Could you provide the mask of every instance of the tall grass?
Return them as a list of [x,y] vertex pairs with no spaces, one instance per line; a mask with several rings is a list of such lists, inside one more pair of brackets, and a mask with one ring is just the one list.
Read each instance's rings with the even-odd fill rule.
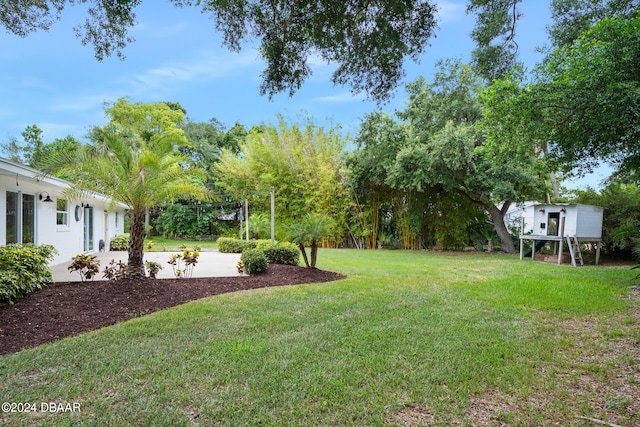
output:
[[[614,416],[625,422],[639,421],[621,405],[617,412],[601,412],[606,402],[593,402],[594,396],[572,396],[555,375],[568,369],[565,355],[575,351],[576,343],[561,329],[562,322],[590,317],[609,324],[623,314],[617,338],[632,338],[638,322],[630,313],[639,301],[626,297],[632,272],[622,268],[560,266],[497,255],[444,256],[420,252],[385,251],[322,250],[318,267],[343,272],[349,277],[337,282],[265,289],[207,298],[80,336],[0,358],[0,397],[8,402],[81,402],[81,413],[51,414],[0,414],[0,419],[11,425],[226,425],[230,426],[279,425],[477,425],[477,403],[489,401],[490,420],[515,425],[581,425],[575,414],[593,417]],[[494,401],[510,395],[510,407]],[[597,378],[608,380],[604,365]]]

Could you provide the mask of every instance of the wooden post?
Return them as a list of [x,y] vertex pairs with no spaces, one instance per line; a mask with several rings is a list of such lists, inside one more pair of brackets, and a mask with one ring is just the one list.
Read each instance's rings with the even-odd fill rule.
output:
[[521,217],[521,221],[520,238],[520,260],[523,260],[523,245],[524,241],[522,237],[523,236],[524,228],[524,217]]
[[532,241],[532,251],[531,253],[532,261],[535,261],[535,251],[536,241],[534,238]]
[[564,241],[564,233],[566,216],[563,215],[561,220],[560,229],[560,235],[561,239],[559,243],[558,258],[558,265],[562,265],[562,260]]
[[271,245],[274,246],[275,242],[275,199],[274,188],[272,185],[270,189],[271,201]]
[[248,199],[245,199],[245,218],[246,240],[249,241],[249,218],[248,203]]
[[521,235],[520,238],[520,260],[523,260],[523,240]]

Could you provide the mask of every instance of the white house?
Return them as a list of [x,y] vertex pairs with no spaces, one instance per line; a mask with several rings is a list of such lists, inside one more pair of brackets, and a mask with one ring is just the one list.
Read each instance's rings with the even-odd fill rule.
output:
[[68,200],[62,196],[63,190],[71,186],[69,182],[51,177],[41,177],[37,170],[0,158],[0,211],[2,215],[0,222],[0,245],[15,243],[52,244],[59,253],[55,258],[51,265],[66,262],[79,253],[90,253],[99,251],[101,241],[108,247],[109,241],[114,237],[124,232],[124,217],[126,206],[121,203],[114,203],[106,197],[97,195],[75,200]]
[[[536,203],[524,207],[521,215],[520,258],[523,259],[523,240],[532,240],[532,258],[535,253],[536,247],[536,242],[540,243],[549,241],[561,243],[567,241],[573,266],[577,263],[583,264],[580,248],[580,242],[589,242],[596,250],[596,264],[598,263],[602,238],[603,213],[605,208],[591,205],[563,203],[559,204],[548,204]],[[558,264],[561,264],[563,245],[559,244]]]

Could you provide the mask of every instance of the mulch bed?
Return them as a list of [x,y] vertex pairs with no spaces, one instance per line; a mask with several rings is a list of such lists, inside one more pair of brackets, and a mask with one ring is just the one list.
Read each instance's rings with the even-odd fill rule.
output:
[[267,272],[255,276],[176,279],[119,280],[115,281],[67,282],[55,283],[10,304],[0,304],[0,355],[12,353],[66,337],[101,328],[137,316],[176,306],[194,300],[220,294],[259,288],[331,281],[343,278],[341,274],[315,269],[275,264],[269,266]]

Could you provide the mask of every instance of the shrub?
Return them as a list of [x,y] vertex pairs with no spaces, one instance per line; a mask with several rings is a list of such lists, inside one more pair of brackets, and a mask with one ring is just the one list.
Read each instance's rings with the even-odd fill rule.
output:
[[269,243],[268,245],[260,245],[258,246],[264,253],[270,265],[272,264],[298,265],[300,258],[300,252],[298,248],[295,244],[287,242],[280,242],[273,246]]
[[128,233],[124,233],[122,234],[117,236],[113,238],[110,242],[110,250],[115,251],[121,251],[128,250],[130,234]]
[[118,280],[124,278],[126,271],[127,263],[120,260],[117,262],[113,258],[108,266],[103,270],[103,278],[110,280]]
[[244,273],[245,269],[244,263],[243,263],[241,259],[236,265],[236,268],[239,274],[240,274]]
[[92,280],[95,275],[99,272],[99,268],[100,264],[98,260],[96,255],[90,254],[78,254],[72,258],[72,263],[68,266],[68,270],[72,272],[74,271],[78,271],[80,275],[82,283],[86,280]]
[[[193,270],[198,261],[199,255],[199,250],[197,249],[192,250],[185,247],[183,247],[183,252],[178,254],[173,254],[168,262],[172,267],[176,278],[184,277],[191,278],[193,273]],[[181,262],[184,262],[184,268],[181,268]]]
[[24,296],[52,282],[52,274],[48,264],[53,260],[53,256],[58,253],[54,247],[46,244],[38,246],[31,244],[10,244],[0,248],[0,301],[11,301],[16,298]]
[[159,272],[163,268],[158,262],[150,261],[146,261],[145,264],[147,270],[149,274],[149,278],[156,279]]
[[267,259],[263,251],[259,249],[247,249],[242,252],[241,259],[244,265],[246,273],[251,275],[256,274],[263,272],[267,270],[269,264]]
[[197,214],[195,207],[178,204],[166,206],[154,221],[154,226],[157,231],[165,237],[190,236],[196,236],[211,235],[211,230],[214,217],[213,213],[203,212]]
[[224,253],[241,253],[247,249],[251,249],[255,248],[257,244],[255,240],[249,240],[249,241],[226,237],[221,237],[217,239],[217,244],[219,252]]

